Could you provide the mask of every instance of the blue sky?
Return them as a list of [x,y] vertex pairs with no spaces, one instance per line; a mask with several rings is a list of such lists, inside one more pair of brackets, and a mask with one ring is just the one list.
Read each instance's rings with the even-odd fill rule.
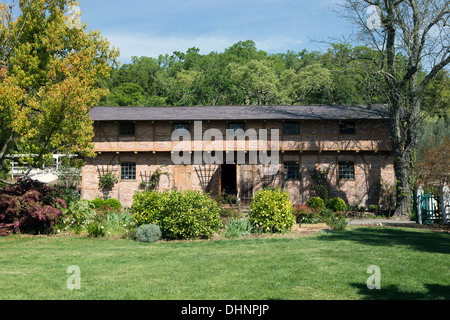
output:
[[121,53],[120,60],[123,64],[130,62],[132,56],[141,56],[156,57],[160,54],[171,54],[175,51],[185,52],[188,48],[197,47],[203,55],[212,51],[222,52],[237,41],[254,40],[258,49],[271,53],[283,53],[289,50],[298,51],[305,49],[309,51],[317,50],[326,51],[327,44],[313,42],[312,39],[331,42],[333,38],[342,38],[351,34],[349,23],[338,16],[332,9],[336,9],[337,0],[184,0],[145,1],[141,0],[126,1],[112,0],[81,0],[79,6],[82,11],[81,21],[87,23],[88,29],[98,29]]

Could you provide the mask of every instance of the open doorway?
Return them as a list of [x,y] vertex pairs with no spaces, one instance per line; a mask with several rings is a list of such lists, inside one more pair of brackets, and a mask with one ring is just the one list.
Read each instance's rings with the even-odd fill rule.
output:
[[221,170],[221,191],[224,192],[229,195],[237,195],[237,168],[236,164],[223,164]]

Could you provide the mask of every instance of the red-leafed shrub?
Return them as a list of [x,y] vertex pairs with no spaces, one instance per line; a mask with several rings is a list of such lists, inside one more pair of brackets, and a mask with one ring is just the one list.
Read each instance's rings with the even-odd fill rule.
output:
[[43,234],[51,232],[53,228],[61,217],[62,213],[58,206],[65,207],[65,201],[61,199],[61,192],[57,189],[40,182],[26,178],[20,181],[15,185],[0,187],[0,236],[12,233],[22,233]]

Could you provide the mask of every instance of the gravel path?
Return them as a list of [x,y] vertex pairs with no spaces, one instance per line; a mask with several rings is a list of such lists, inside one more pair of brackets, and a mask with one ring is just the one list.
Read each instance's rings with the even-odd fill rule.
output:
[[350,220],[349,221],[349,225],[380,225],[378,224],[387,225],[403,225],[407,224],[407,225],[411,224],[412,225],[417,223],[415,221],[405,220],[399,220],[379,219],[352,219]]

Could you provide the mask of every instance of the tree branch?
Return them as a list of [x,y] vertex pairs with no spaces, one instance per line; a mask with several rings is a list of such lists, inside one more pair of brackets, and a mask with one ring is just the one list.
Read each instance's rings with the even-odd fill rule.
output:
[[439,64],[435,65],[419,86],[419,91],[422,92],[424,91],[426,87],[429,83],[438,73],[440,71],[446,66],[450,63],[450,58],[449,49],[447,49],[447,57],[444,56]]

